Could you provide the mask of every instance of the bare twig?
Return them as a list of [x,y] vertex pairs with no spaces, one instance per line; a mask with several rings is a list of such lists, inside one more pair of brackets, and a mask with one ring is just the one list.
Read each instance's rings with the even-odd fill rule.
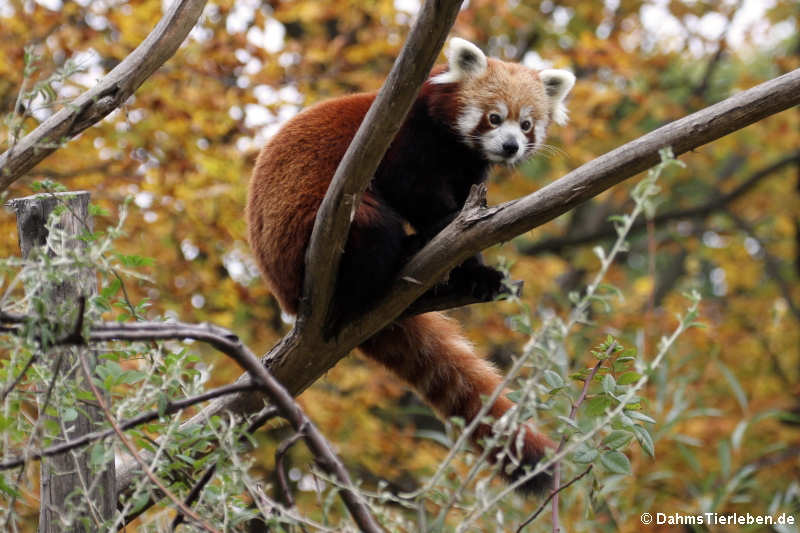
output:
[[[215,462],[209,467],[208,467],[200,479],[193,487],[185,499],[183,504],[190,509],[193,504],[199,497],[203,489],[213,477],[216,471],[217,463]],[[185,515],[179,511],[171,524],[171,530],[174,531],[180,524],[184,522]]]
[[301,430],[296,432],[291,436],[280,443],[275,452],[275,465],[279,486],[283,496],[285,504],[289,507],[294,507],[295,503],[290,489],[285,471],[284,459],[287,452],[297,441],[303,437],[302,427]]
[[[154,410],[130,419],[119,422],[119,426],[123,431],[158,419],[162,416],[176,412],[206,401],[226,395],[253,390],[257,387],[251,383],[234,383],[214,389],[192,397],[174,401],[168,401],[163,410]],[[110,436],[114,433],[114,429],[109,429],[85,434],[76,439],[68,441],[37,451],[28,451],[22,456],[14,459],[10,459],[0,462],[0,471],[10,469],[23,464],[27,461],[57,455],[92,443]]]
[[169,5],[169,10],[143,42],[93,88],[87,91],[49,118],[0,156],[0,192],[6,190],[13,182],[59,147],[63,141],[71,138],[102,119],[125,102],[146,79],[168,59],[174,54],[200,16],[207,0],[177,0]]
[[[4,402],[7,396],[22,380],[32,365],[36,358],[36,352],[30,356],[30,357],[26,362],[23,368],[20,372],[14,379],[0,394],[0,403]],[[11,329],[6,331],[12,331]]]
[[542,512],[546,508],[547,504],[561,492],[588,474],[592,469],[594,465],[590,464],[584,471],[575,477],[566,484],[551,492],[548,496],[540,505],[534,513],[520,525],[516,531],[517,533],[521,533],[524,528],[535,520]]
[[117,436],[130,453],[140,465],[151,482],[156,486],[173,502],[180,512],[188,516],[199,526],[203,529],[212,533],[221,533],[205,521],[191,509],[184,505],[182,501],[164,485],[152,471],[145,461],[141,458],[136,448],[125,435],[106,405],[103,395],[97,388],[94,383],[88,363],[83,352],[79,351],[78,356],[81,367],[88,385],[105,416],[107,421],[112,427]]
[[[215,461],[204,473],[195,485],[191,489],[185,500],[186,506],[192,506],[199,498],[206,485],[210,482],[214,475],[219,461]],[[245,435],[252,434],[268,420],[271,416],[267,417],[261,416],[254,419],[245,431]],[[174,531],[184,520],[183,514],[178,513],[172,523],[171,528]],[[272,416],[277,415],[277,409],[271,407],[270,410],[273,414]],[[299,432],[294,435],[299,439],[303,434]],[[242,440],[247,440],[243,435]],[[130,521],[126,519],[126,524]]]
[[[146,504],[138,506],[134,511],[125,515],[119,526],[118,530],[124,531],[128,525],[142,514],[157,501],[164,497],[155,490],[151,490],[149,499]],[[268,407],[263,409],[255,416],[251,419],[250,424],[246,431],[249,435],[253,433],[271,419],[278,415],[278,410],[274,407]],[[211,478],[210,474],[207,480],[201,479],[193,488],[191,492],[197,493],[198,497],[204,487]]]

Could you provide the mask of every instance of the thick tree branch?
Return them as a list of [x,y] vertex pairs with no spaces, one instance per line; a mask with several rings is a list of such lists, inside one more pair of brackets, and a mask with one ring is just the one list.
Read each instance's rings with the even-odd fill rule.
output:
[[[652,220],[654,225],[659,226],[674,220],[697,218],[705,218],[724,208],[750,191],[765,178],[770,176],[790,165],[800,165],[800,152],[796,152],[756,172],[729,192],[716,196],[703,205],[659,213]],[[522,245],[518,248],[521,253],[528,255],[537,255],[543,253],[559,253],[565,248],[587,244],[602,239],[615,237],[616,232],[612,224],[605,224],[594,231],[560,237],[545,239],[538,242],[526,245]],[[643,230],[647,222],[644,218],[634,222],[631,232]]]
[[399,56],[338,167],[318,212],[306,257],[304,287],[297,327],[303,334],[320,335],[327,322],[340,260],[354,211],[386,151],[410,109],[423,83],[429,74],[461,6],[462,0],[428,0],[423,5]]
[[169,10],[143,42],[93,88],[85,92],[46,120],[33,131],[0,156],[0,192],[4,191],[16,180],[68,140],[102,119],[125,102],[148,77],[173,55],[200,17],[206,0],[177,0],[170,4]]

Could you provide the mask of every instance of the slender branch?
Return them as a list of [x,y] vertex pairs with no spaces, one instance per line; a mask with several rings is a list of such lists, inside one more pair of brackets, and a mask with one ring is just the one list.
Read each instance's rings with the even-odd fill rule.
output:
[[[610,355],[614,353],[618,344],[614,340],[606,350],[604,358],[599,360],[592,369],[585,380],[581,391],[576,401],[572,404],[568,418],[573,421],[576,420],[578,410],[584,401],[588,393],[589,388],[599,370]],[[559,499],[558,494],[561,489],[560,485],[561,477],[561,460],[554,462],[553,469],[553,483],[554,491],[551,497],[553,504],[552,508],[553,526],[553,532],[559,532]],[[560,440],[556,453],[557,454],[563,451],[568,439],[565,433]]]
[[[164,496],[156,490],[151,490],[149,498],[146,504],[138,506],[134,511],[124,516],[122,521],[119,525],[118,530],[124,531],[127,526],[147,510],[151,506]],[[256,416],[251,419],[249,427],[246,431],[250,434],[254,432],[268,421],[278,415],[278,410],[274,407],[263,408]],[[198,483],[191,492],[197,492],[198,495],[206,483]]]
[[231,332],[223,328],[208,324],[198,324],[138,322],[129,324],[101,323],[92,328],[87,340],[91,342],[117,340],[192,339],[206,342],[237,362],[251,377],[253,384],[269,397],[286,420],[298,431],[303,428],[304,438],[319,465],[342,484],[341,496],[350,513],[363,532],[378,532],[382,531],[370,513],[368,507],[354,487],[349,475],[341,462],[332,450],[328,442],[297,404],[292,397],[259,361],[257,357]]
[[23,368],[20,372],[14,379],[0,394],[0,403],[4,403],[7,396],[22,380],[32,365],[36,358],[36,354],[34,352],[30,357],[25,364]]
[[[52,376],[45,394],[44,400],[39,410],[40,413],[44,413],[49,406],[53,391],[60,373],[64,358],[63,352],[57,353]],[[23,449],[27,450],[31,444],[38,436],[45,417],[38,417]],[[30,457],[30,454],[25,454],[18,466],[21,466],[16,479],[16,486],[20,486],[25,470],[25,464]],[[12,494],[11,500],[7,504],[7,509],[13,509],[19,492],[17,491]],[[13,514],[9,512],[6,517],[3,527],[7,527]]]
[[303,437],[302,428],[301,430],[295,433],[287,439],[282,442],[277,448],[275,454],[275,466],[279,487],[284,497],[284,503],[289,507],[294,507],[295,503],[290,489],[285,471],[284,459],[287,452],[297,441]]
[[[255,390],[256,386],[252,383],[234,383],[214,389],[198,395],[183,399],[168,402],[163,410],[154,410],[118,423],[123,431],[158,419],[165,415],[173,413],[203,402],[226,395]],[[0,471],[10,469],[23,464],[28,460],[35,460],[61,454],[74,449],[85,446],[94,442],[108,437],[114,433],[114,428],[85,434],[76,439],[68,441],[40,450],[26,453],[22,456],[14,459],[10,459],[0,462]]]
[[206,0],[177,0],[169,5],[169,10],[143,42],[95,86],[47,119],[33,131],[0,156],[0,193],[7,189],[11,184],[51,153],[59,148],[64,140],[68,140],[102,119],[126,101],[147,78],[175,53],[202,13]]
[[[215,462],[209,467],[208,467],[202,476],[189,492],[184,501],[184,505],[189,509],[199,497],[204,487],[208,484],[215,474],[217,466],[217,462]],[[185,517],[184,513],[178,511],[171,525],[171,531],[175,531],[180,524],[184,522]]]
[[168,490],[142,459],[136,449],[126,436],[116,421],[106,405],[103,395],[97,388],[92,377],[87,360],[83,352],[79,350],[78,357],[83,373],[88,385],[92,392],[100,408],[119,439],[144,470],[145,474],[150,480],[155,485],[171,500],[181,512],[190,517],[199,526],[212,533],[221,533],[205,521],[198,515],[179,500],[175,494]]
[[[658,214],[652,218],[653,225],[660,226],[670,221],[694,218],[705,218],[724,208],[754,188],[763,179],[772,175],[790,165],[800,165],[800,151],[795,153],[753,173],[750,177],[730,191],[724,194],[716,196],[706,203],[698,206],[670,211]],[[535,243],[522,245],[518,247],[519,252],[528,255],[537,255],[543,253],[558,253],[565,248],[587,244],[602,239],[614,237],[616,233],[612,224],[604,224],[594,231],[581,233],[576,235],[545,239]],[[647,222],[643,220],[638,220],[630,231],[639,231],[645,229]]]
[[584,471],[575,477],[566,484],[551,492],[545,500],[540,505],[534,513],[520,525],[516,531],[517,533],[521,533],[524,528],[535,520],[542,512],[546,507],[549,502],[561,492],[587,475],[592,469],[594,465],[590,464]]
[[[190,507],[198,500],[204,488],[211,480],[216,471],[218,461],[215,461],[206,471],[192,488],[187,496],[185,500],[185,504]],[[260,416],[251,421],[240,440],[246,442],[248,439],[244,435],[251,435],[270,418],[278,413],[276,408],[270,408],[267,413],[267,416]],[[171,528],[174,531],[184,520],[184,514],[178,513],[172,523]],[[296,433],[295,436],[300,437],[302,433]]]

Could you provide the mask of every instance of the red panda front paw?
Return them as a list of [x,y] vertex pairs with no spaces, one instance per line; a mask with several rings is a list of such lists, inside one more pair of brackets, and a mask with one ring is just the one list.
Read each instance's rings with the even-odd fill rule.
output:
[[450,283],[454,286],[459,288],[463,293],[468,294],[481,301],[491,301],[501,295],[509,292],[504,283],[505,276],[504,273],[490,266],[475,264],[463,265],[453,270],[450,275]]

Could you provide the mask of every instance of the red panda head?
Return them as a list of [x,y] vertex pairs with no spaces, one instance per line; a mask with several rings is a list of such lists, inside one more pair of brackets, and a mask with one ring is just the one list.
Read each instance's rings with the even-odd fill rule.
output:
[[515,164],[535,153],[543,144],[549,123],[566,124],[567,112],[564,100],[576,80],[570,71],[551,69],[536,71],[517,63],[511,63],[487,57],[476,45],[459,38],[451,38],[447,52],[448,62],[447,70],[432,77],[428,83],[433,91],[440,86],[452,101],[441,109],[448,110],[446,120],[468,145],[480,151],[487,160],[497,163]]

